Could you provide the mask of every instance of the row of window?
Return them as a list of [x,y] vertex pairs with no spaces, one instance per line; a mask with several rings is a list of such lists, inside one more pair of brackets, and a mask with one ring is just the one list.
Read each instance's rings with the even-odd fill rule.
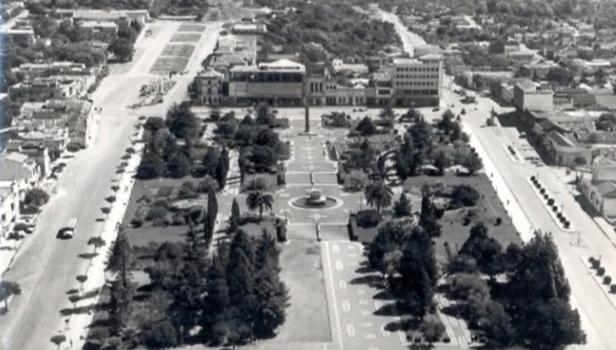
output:
[[438,95],[438,90],[428,89],[430,90],[396,90],[396,94],[398,95],[402,95],[419,96],[426,95],[430,96],[434,95]]
[[436,67],[399,67],[395,69],[398,72],[438,72],[440,68]]
[[419,75],[396,75],[396,79],[438,79],[440,75],[436,74],[437,75],[431,74],[421,74]]
[[409,82],[396,82],[395,85],[398,86],[432,86],[437,85],[437,82],[429,81],[431,82],[421,81],[413,81]]

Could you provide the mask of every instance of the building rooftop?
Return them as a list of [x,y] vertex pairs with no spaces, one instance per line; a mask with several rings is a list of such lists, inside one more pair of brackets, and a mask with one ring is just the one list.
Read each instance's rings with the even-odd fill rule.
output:
[[534,91],[537,89],[537,85],[535,83],[528,79],[526,79],[517,83],[516,86],[517,86],[524,91]]
[[113,28],[117,28],[118,27],[116,23],[112,22],[104,21],[85,21],[81,23],[80,22],[79,27],[90,27],[94,28],[99,27]]
[[28,159],[27,155],[25,161],[17,160],[18,159],[23,159],[20,157],[9,157],[8,153],[3,153],[0,157],[0,181],[14,181],[25,180],[30,177],[30,171],[24,164]]

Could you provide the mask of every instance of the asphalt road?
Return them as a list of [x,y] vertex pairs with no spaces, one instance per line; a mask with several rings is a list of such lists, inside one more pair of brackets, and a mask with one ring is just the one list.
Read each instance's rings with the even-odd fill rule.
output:
[[[87,262],[77,256],[87,251],[87,240],[101,229],[102,224],[95,219],[103,217],[100,209],[106,205],[104,198],[112,194],[112,181],[118,177],[115,171],[126,148],[130,146],[130,137],[135,131],[134,127],[139,115],[163,115],[171,103],[180,102],[185,98],[187,85],[200,67],[200,62],[212,51],[215,44],[220,23],[209,24],[189,65],[190,73],[179,77],[176,86],[162,104],[134,111],[125,107],[137,101],[140,87],[155,77],[148,74],[153,57],[159,56],[165,42],[155,45],[139,43],[145,51],[125,74],[112,75],[105,79],[93,97],[96,107],[102,107],[103,113],[97,143],[92,147],[78,153],[68,164],[58,183],[58,190],[39,217],[36,230],[24,243],[15,260],[13,267],[3,275],[3,279],[19,282],[23,294],[11,300],[9,314],[0,317],[0,349],[15,350],[28,350],[55,349],[49,338],[61,331],[64,322],[58,311],[70,306],[66,291],[77,287],[76,276],[85,270]],[[57,240],[56,233],[72,217],[78,218],[79,222],[75,237],[70,240]]]

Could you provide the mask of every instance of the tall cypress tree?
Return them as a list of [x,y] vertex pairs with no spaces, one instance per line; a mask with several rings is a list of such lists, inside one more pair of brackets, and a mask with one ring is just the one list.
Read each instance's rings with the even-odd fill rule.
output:
[[219,161],[215,170],[215,177],[219,185],[219,188],[222,189],[225,187],[227,178],[228,169],[228,165],[225,164],[221,157]]
[[128,286],[130,275],[130,270],[132,263],[132,247],[126,233],[123,229],[120,229],[118,236],[113,246],[107,267],[109,271],[120,273],[120,279],[125,287]]
[[279,260],[279,255],[280,251],[276,245],[275,239],[269,233],[264,227],[262,233],[257,242],[257,248],[255,254],[255,263],[257,269],[261,269],[265,264],[268,259],[271,266],[277,273],[280,271]]
[[279,277],[279,272],[275,256],[267,256],[256,274],[254,284],[254,293],[256,301],[254,321],[255,329],[254,327],[255,336],[259,338],[271,337],[275,334],[274,332],[277,327],[284,323],[286,316],[286,309],[289,305],[289,299],[288,290]]
[[231,210],[231,214],[229,218],[229,223],[230,231],[233,232],[239,227],[241,217],[241,213],[239,205],[236,198],[234,198],[232,204]]
[[218,213],[218,205],[215,191],[210,188],[208,192],[207,213],[204,222],[204,235],[206,247],[210,246],[214,235],[214,231],[216,222],[216,218]]

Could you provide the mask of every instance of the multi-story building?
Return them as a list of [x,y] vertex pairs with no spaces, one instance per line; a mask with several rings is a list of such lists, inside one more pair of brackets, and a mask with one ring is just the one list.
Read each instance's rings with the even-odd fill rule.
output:
[[271,105],[301,105],[304,94],[304,78],[306,71],[304,65],[288,60],[280,60],[270,63],[261,63],[255,66],[236,66],[230,69],[228,75],[229,86],[228,95],[230,102],[234,104],[245,105],[249,105],[262,102],[266,102]]
[[103,10],[79,9],[58,9],[53,12],[55,16],[60,19],[69,19],[73,21],[99,21],[116,22],[116,23],[136,21],[142,25],[143,25],[151,20],[148,10],[113,10],[109,11]]
[[84,79],[84,77],[72,76],[55,76],[47,78],[34,78],[33,80],[25,81],[9,87],[8,94],[12,101],[21,102],[42,102],[52,99],[77,97],[78,95],[83,94],[87,91],[87,83],[88,79]]
[[398,107],[415,106],[438,106],[442,92],[443,74],[443,68],[442,57],[439,55],[426,55],[416,59],[394,59],[393,64],[390,69],[392,78],[393,92],[392,100],[389,105]]
[[525,80],[516,84],[514,87],[513,105],[520,111],[526,111],[549,112],[553,111],[553,100],[554,92],[546,86],[540,86],[529,80]]
[[201,105],[219,105],[222,103],[223,93],[223,82],[224,74],[218,72],[214,70],[209,70],[209,71],[201,73],[196,76],[195,81],[198,97],[197,103]]
[[79,24],[79,29],[88,39],[92,40],[109,41],[113,39],[116,35],[118,31],[118,26],[115,22],[97,21],[84,21]]
[[[309,105],[358,105],[404,107],[417,106],[435,106],[439,104],[443,80],[443,66],[440,55],[427,55],[417,59],[396,59],[379,71],[360,81],[341,76],[336,77],[333,71],[323,65],[312,66],[308,73],[304,65],[288,59],[282,59],[272,62],[262,62],[257,65],[238,64],[228,68],[216,66],[215,61],[212,65],[221,73],[211,70],[196,77],[197,95],[196,102],[200,104],[249,105],[266,101],[269,105],[296,106],[303,104],[304,97]],[[363,67],[358,73],[365,73]]]
[[95,78],[96,72],[95,68],[88,68],[84,63],[66,62],[54,62],[50,63],[25,63],[11,70],[13,74],[19,75],[23,76],[25,80],[32,80],[36,78],[42,78],[56,76],[82,76]]
[[20,199],[23,199],[26,190],[37,184],[41,177],[41,173],[40,168],[37,163],[26,155],[15,152],[3,152],[0,156],[0,178],[0,185],[14,183],[16,184]]

